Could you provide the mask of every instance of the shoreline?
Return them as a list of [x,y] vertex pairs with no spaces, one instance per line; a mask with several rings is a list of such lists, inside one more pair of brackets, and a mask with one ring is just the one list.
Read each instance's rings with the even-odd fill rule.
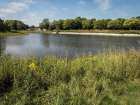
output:
[[112,36],[125,37],[140,37],[140,35],[138,34],[123,34],[109,33],[86,33],[72,32],[57,32],[59,33],[55,32],[52,32],[52,34],[57,34],[64,35],[68,34],[66,35],[86,35],[99,36]]

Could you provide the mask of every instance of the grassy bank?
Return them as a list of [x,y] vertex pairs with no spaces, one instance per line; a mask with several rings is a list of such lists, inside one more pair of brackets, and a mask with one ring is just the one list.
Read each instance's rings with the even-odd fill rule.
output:
[[62,30],[59,32],[72,32],[85,33],[110,33],[123,34],[140,34],[140,30]]
[[132,49],[128,53],[122,52],[124,53],[107,53],[99,54],[94,56],[90,55],[88,56],[78,57],[72,60],[64,59],[58,59],[52,56],[48,56],[42,59],[36,59],[35,57],[23,59],[7,56],[1,57],[0,60],[0,103],[3,105],[139,105],[140,103],[140,63],[139,65],[140,59],[140,51]]
[[48,34],[54,32],[52,31],[21,31],[19,32],[26,33],[41,33]]
[[9,32],[0,32],[0,36],[10,36],[23,35],[27,35],[28,33],[17,31],[13,31]]

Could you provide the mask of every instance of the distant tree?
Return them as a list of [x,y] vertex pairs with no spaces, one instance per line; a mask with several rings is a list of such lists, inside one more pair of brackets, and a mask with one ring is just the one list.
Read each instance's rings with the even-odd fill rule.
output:
[[103,29],[103,24],[102,20],[97,20],[96,22],[95,20],[94,29]]
[[74,29],[75,27],[75,23],[74,19],[68,19],[66,20],[65,20],[63,24],[63,28],[67,30]]
[[22,22],[17,20],[17,22],[16,20],[17,30],[25,30],[26,29],[26,25]]
[[57,23],[55,24],[56,26],[57,31],[58,30],[62,30],[63,28],[63,24],[64,20],[61,19],[55,22]]
[[82,23],[82,28],[85,29],[91,29],[92,27],[92,21],[90,20],[83,20]]
[[54,20],[50,25],[50,30],[52,30],[56,29],[56,21]]
[[124,28],[124,26],[123,25],[126,20],[127,19],[121,18],[116,19],[119,20],[121,22],[122,28],[123,30]]
[[126,20],[123,25],[125,27],[131,29],[129,30],[133,29],[136,29],[138,20],[136,18],[133,18]]
[[91,20],[91,29],[94,29],[94,25],[96,21],[95,17],[94,19],[93,17]]
[[118,20],[113,20],[109,22],[108,23],[107,27],[110,29],[114,29],[112,30],[117,29],[122,29],[123,25],[122,27],[122,22]]
[[39,24],[39,27],[42,29],[49,29],[50,24],[49,19],[43,19],[42,23]]
[[25,29],[29,29],[29,25],[25,24],[24,28],[25,26]]
[[103,29],[107,29],[108,22],[112,21],[110,20],[112,19],[104,19],[102,20],[103,28]]
[[77,17],[76,19],[75,17],[75,29],[82,29],[82,18],[81,17]]
[[16,22],[15,20],[6,20],[4,23],[6,30],[10,30],[8,31],[12,30],[16,30],[17,29],[16,25],[17,27]]
[[136,29],[140,29],[140,20],[137,20],[136,23]]
[[28,28],[33,29],[36,27],[33,25],[32,25]]
[[1,18],[0,20],[0,31],[4,31],[5,29],[5,27],[3,23],[4,22]]
[[140,16],[137,16],[136,19],[140,20]]
[[87,20],[87,19],[83,17],[82,20],[83,22],[83,20]]

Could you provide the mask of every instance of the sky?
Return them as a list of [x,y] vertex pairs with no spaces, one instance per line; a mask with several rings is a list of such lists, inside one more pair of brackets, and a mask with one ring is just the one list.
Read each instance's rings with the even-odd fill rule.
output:
[[109,18],[112,19],[123,18],[127,19],[133,17],[140,16],[140,0],[0,0],[0,18],[2,18],[4,20],[19,20],[29,25],[32,25],[39,26],[39,22],[40,24],[44,18],[48,18],[50,21],[51,23],[53,20],[66,19],[73,19],[79,16],[84,17],[89,19],[93,18],[100,19],[105,19]]

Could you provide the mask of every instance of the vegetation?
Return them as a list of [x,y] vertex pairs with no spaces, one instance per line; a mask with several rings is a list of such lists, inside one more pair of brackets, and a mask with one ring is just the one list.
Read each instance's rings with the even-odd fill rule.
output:
[[[78,17],[74,19],[69,19],[63,20],[61,19],[57,21],[55,20],[52,22],[49,21],[49,19],[43,19],[43,21],[39,24],[39,28],[42,29],[46,29],[48,32],[48,30],[53,31],[60,32],[58,31],[69,30],[89,30],[91,32],[90,30],[96,29],[101,30],[139,30],[140,28],[140,16],[139,16],[129,19],[119,18],[115,20],[108,19],[96,20],[95,18],[89,19]],[[20,21],[16,20],[9,20],[3,21],[5,20],[0,19],[0,32],[12,31],[23,30],[27,30],[33,31],[37,29],[38,27],[36,27],[33,25],[29,27],[29,26]],[[94,32],[96,32],[95,30]]]
[[[130,29],[136,30],[140,29],[140,21],[139,16],[135,17],[134,19],[134,17],[130,19],[119,18],[115,20],[107,19],[97,20],[93,18],[91,19],[89,19],[78,17],[74,19],[70,19],[62,20],[61,19],[57,21],[55,19],[52,23],[48,21],[50,20],[49,19],[44,19],[43,22],[39,24],[39,26],[41,29],[45,28],[43,29],[52,30],[80,30],[84,29],[82,30],[98,29],[102,30],[103,29],[120,30],[132,30]],[[44,23],[44,28],[43,26]],[[45,20],[45,23],[44,21]]]
[[10,36],[21,35],[25,35],[29,34],[23,31],[11,31],[9,32],[0,32],[0,36]]
[[49,29],[50,24],[49,19],[43,19],[42,23],[39,24],[39,27],[42,29]]
[[36,57],[28,58],[24,59],[16,57],[12,57],[8,55],[0,58],[0,103],[3,105],[41,105],[39,104],[46,105],[105,105],[140,105],[140,64],[139,66],[140,59],[140,51],[136,51],[133,47],[128,53],[121,51],[123,53],[107,51],[108,52],[104,51],[104,53],[93,56],[90,53],[88,56],[84,55],[81,57],[76,57],[75,59],[69,60],[66,58],[58,59],[49,55],[46,58],[38,59]]
[[91,30],[62,30],[59,32],[74,32],[78,33],[76,32],[81,33],[110,33],[123,34],[140,34],[140,30],[101,30],[97,29],[93,29]]

